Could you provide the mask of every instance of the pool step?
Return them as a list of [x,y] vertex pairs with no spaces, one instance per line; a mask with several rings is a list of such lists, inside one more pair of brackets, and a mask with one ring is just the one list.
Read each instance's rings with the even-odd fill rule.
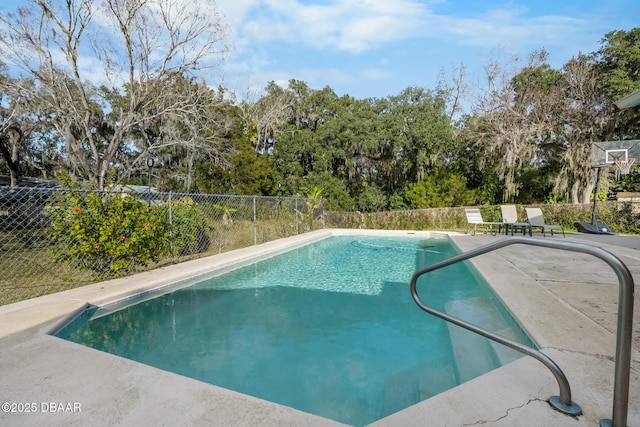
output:
[[456,379],[452,364],[448,357],[444,356],[398,373],[389,378],[385,384],[384,395],[384,399],[381,417],[387,416],[449,389],[457,385]]
[[[449,323],[448,325],[453,355],[456,362],[456,370],[458,381],[462,383],[517,359],[522,356],[515,351],[456,325]],[[518,331],[512,327],[505,328],[506,322],[491,300],[486,298],[475,297],[458,301],[451,301],[444,304],[446,313],[471,323],[485,329],[513,339],[518,338]]]
[[[505,365],[514,361],[524,356],[523,354],[506,346],[490,340],[488,342],[492,348],[500,365]],[[507,338],[518,341],[520,342],[522,337],[521,332],[512,327],[496,331],[495,332],[500,335]]]

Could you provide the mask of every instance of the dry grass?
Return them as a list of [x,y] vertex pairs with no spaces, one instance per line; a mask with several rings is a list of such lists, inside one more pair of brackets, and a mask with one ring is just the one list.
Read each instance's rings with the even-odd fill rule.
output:
[[[0,278],[0,306],[85,285],[101,280],[90,272],[75,268],[66,263],[59,263],[54,260],[47,247],[47,241],[43,239],[37,246],[28,246],[6,233],[0,233],[0,269],[3,273]],[[162,266],[217,254],[254,245],[254,233],[258,244],[289,236],[296,235],[296,226],[290,222],[288,217],[281,220],[259,221],[255,229],[252,221],[238,220],[225,225],[220,222],[211,225],[209,235],[211,243],[207,251],[185,255],[167,256],[152,264],[136,267],[135,272],[153,269]]]
[[2,305],[57,292],[87,284],[92,282],[91,273],[72,268],[65,264],[56,263],[45,247],[27,248],[20,248],[20,250],[13,250],[9,247],[3,246],[0,258],[0,269],[3,273],[0,279],[0,305]]
[[[0,232],[0,305],[11,303],[85,285],[100,280],[87,271],[83,271],[66,264],[55,262],[47,248],[47,240],[38,238],[28,240],[16,238],[16,232],[8,233]],[[278,213],[267,219],[260,219],[255,223],[249,218],[240,218],[225,222],[211,218],[209,225],[210,248],[203,252],[185,255],[176,254],[173,258],[168,256],[145,267],[138,267],[135,272],[217,254],[249,246],[266,242],[320,228],[324,225],[318,217],[310,224],[309,219],[302,216],[298,218],[290,213]],[[333,228],[457,231],[467,231],[467,223],[464,207],[446,208],[369,213],[353,212],[325,212],[326,227]],[[591,204],[579,205],[541,205],[546,219],[556,224],[562,224],[568,232],[575,230],[574,222],[591,220]],[[636,234],[640,231],[639,216],[615,204],[603,203],[599,210],[598,220],[603,221],[619,233]],[[482,214],[486,221],[501,221],[500,206],[481,206]],[[524,219],[524,206],[518,206],[519,214]]]

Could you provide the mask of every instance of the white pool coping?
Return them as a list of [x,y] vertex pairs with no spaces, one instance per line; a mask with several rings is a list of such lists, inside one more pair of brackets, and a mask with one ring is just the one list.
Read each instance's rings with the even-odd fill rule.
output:
[[[162,268],[125,278],[108,281],[0,307],[0,399],[17,409],[35,409],[31,413],[0,412],[0,425],[141,425],[328,426],[341,424],[326,419],[187,378],[47,335],[89,305],[102,305],[220,269],[249,262],[333,235],[356,234],[389,235],[421,235],[444,234],[419,231],[322,230]],[[571,385],[574,401],[582,407],[583,415],[573,418],[553,410],[545,400],[558,393],[558,386],[550,372],[536,360],[526,357],[372,424],[376,426],[459,426],[480,424],[484,426],[594,426],[603,418],[611,418],[617,299],[617,279],[604,263],[587,255],[535,248],[525,245],[513,245],[473,259],[473,263],[544,353],[551,357],[565,373]],[[640,426],[639,322],[637,314],[635,320],[628,426]],[[640,272],[640,257],[637,250],[601,245],[626,263],[637,282]],[[480,234],[475,236],[448,233],[462,251],[505,237]]]

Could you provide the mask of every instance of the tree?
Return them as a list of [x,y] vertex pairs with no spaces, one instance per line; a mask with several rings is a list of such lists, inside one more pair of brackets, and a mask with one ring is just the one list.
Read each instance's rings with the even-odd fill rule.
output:
[[238,109],[243,126],[246,132],[254,132],[251,142],[255,151],[261,154],[268,154],[273,152],[275,142],[287,123],[291,120],[293,112],[292,109],[295,101],[293,93],[280,87],[272,81],[267,86],[265,89],[266,94],[254,102],[244,100],[238,104]]
[[[292,99],[290,121],[279,133],[274,134],[270,159],[282,194],[294,194],[311,182],[326,189],[329,204],[345,209],[376,210],[388,207],[390,196],[403,188],[407,181],[416,181],[440,167],[450,164],[454,138],[443,94],[416,87],[408,88],[395,97],[358,100],[348,95],[338,96],[329,86],[319,90],[310,89],[304,82],[291,80],[287,89]],[[326,180],[316,184],[315,179]]]
[[[231,148],[229,133],[233,125],[233,118],[229,112],[230,108],[223,89],[214,90],[202,82],[196,82],[191,79],[177,78],[151,108],[148,124],[140,129],[138,139],[140,156],[132,164],[140,164],[139,159],[146,156],[156,160],[164,174],[162,178],[179,183],[178,191],[192,191],[196,165],[200,162],[207,163],[210,167],[226,165],[228,152]],[[165,111],[158,116],[156,110]]]
[[4,161],[10,177],[10,186],[14,187],[20,185],[21,176],[37,174],[47,178],[53,167],[53,161],[57,159],[55,147],[57,141],[51,135],[51,127],[37,109],[32,99],[19,96],[14,96],[8,88],[16,84],[25,87],[33,86],[32,80],[22,78],[19,82],[4,72],[4,67],[0,67],[0,99],[0,161]]
[[[19,157],[24,138],[24,134],[16,118],[17,114],[15,105],[10,100],[7,107],[4,106],[6,102],[4,94],[0,99],[0,157],[6,164],[9,171],[10,179],[10,186],[14,187],[18,185],[20,173],[20,166]],[[1,76],[3,81],[9,77]]]
[[550,145],[550,159],[556,159],[561,164],[554,181],[555,193],[569,192],[569,200],[573,203],[589,203],[591,193],[595,184],[595,175],[591,167],[591,142],[608,139],[608,133],[610,111],[599,85],[602,76],[594,63],[592,55],[581,55],[570,60],[564,66],[561,80],[557,83],[561,91],[556,93],[558,108],[554,112],[554,138]]
[[607,33],[601,41],[601,47],[596,54],[598,61],[598,65],[603,74],[602,87],[603,91],[608,99],[614,101],[627,95],[640,88],[640,75],[638,71],[640,68],[640,28],[635,28],[628,31],[620,30]]
[[467,79],[467,73],[465,64],[461,63],[459,67],[452,68],[449,76],[445,74],[444,70],[440,72],[438,84],[438,90],[445,101],[447,106],[449,119],[451,123],[465,113],[464,101],[469,97],[470,89]]
[[539,102],[546,92],[554,90],[554,82],[558,77],[557,73],[545,64],[546,52],[540,51],[530,54],[528,65],[519,69],[519,58],[513,57],[509,58],[506,64],[496,59],[484,65],[488,85],[481,93],[474,106],[475,119],[467,122],[473,127],[467,129],[466,137],[473,141],[473,146],[484,153],[486,161],[494,162],[499,178],[505,182],[504,201],[517,195],[519,186],[518,173],[524,169],[537,167],[544,157],[540,155],[542,143],[548,136],[551,130],[549,111],[554,105]]
[[[635,28],[629,31],[614,31],[606,34],[601,41],[601,47],[595,55],[596,65],[600,73],[600,86],[609,104],[613,103],[636,90],[640,90],[640,39],[640,28]],[[612,137],[634,139],[640,135],[640,108],[632,108],[621,111],[611,106],[608,113],[611,115],[608,138],[609,141]]]
[[426,170],[436,165],[445,165],[442,156],[446,151],[452,140],[449,118],[445,111],[444,100],[434,96],[430,91],[416,87],[409,87],[396,96],[390,97],[390,114],[395,123],[396,138],[399,143],[404,154],[403,159],[403,167],[408,181],[419,182],[424,178]]
[[415,209],[444,207],[461,206],[470,206],[476,204],[477,198],[475,191],[466,189],[466,178],[441,170],[435,174],[426,176],[422,181],[410,184],[405,187],[403,196],[408,207]]
[[274,137],[273,150],[269,150],[271,163],[278,176],[278,185],[283,192],[290,195],[298,192],[302,183],[302,178],[312,174],[320,174],[331,169],[334,153],[334,134],[327,124],[337,118],[336,108],[337,96],[331,89],[327,87],[321,90],[312,90],[302,81],[290,80],[287,90],[293,97],[292,112],[284,130]]
[[[199,106],[191,97],[174,97],[171,88],[188,76],[198,75],[205,70],[218,65],[227,48],[223,40],[226,30],[213,4],[206,1],[191,4],[186,8],[176,0],[105,0],[101,2],[90,0],[30,0],[29,7],[20,8],[16,13],[0,13],[3,30],[0,39],[0,51],[7,64],[34,80],[34,86],[28,87],[16,83],[8,86],[14,95],[38,100],[38,105],[64,140],[65,162],[70,171],[91,182],[97,188],[103,188],[107,174],[121,151],[129,144],[133,132],[143,132],[152,127],[167,123],[166,116],[173,116],[172,125],[177,117],[201,117]],[[180,140],[151,140],[147,150],[153,150],[160,144],[180,144]],[[87,60],[104,67],[98,71],[82,66]],[[162,134],[166,127],[149,133]]]
[[467,121],[464,137],[483,153],[482,163],[495,165],[499,178],[504,181],[505,188],[503,200],[510,200],[518,195],[520,187],[536,182],[544,188],[553,186],[553,191],[574,203],[587,203],[595,181],[590,165],[591,142],[601,140],[607,132],[608,109],[598,85],[599,75],[591,55],[581,55],[572,59],[560,70],[552,69],[546,62],[546,51],[531,52],[527,65],[519,69],[517,58],[508,64],[492,63],[486,67],[489,87],[476,105],[475,117]]
[[250,135],[243,135],[242,137],[234,139],[234,150],[229,156],[229,165],[225,168],[213,166],[209,163],[199,163],[196,183],[199,190],[208,193],[224,193],[244,195],[272,196],[275,189],[273,172],[266,157],[257,153],[252,147],[249,141]]

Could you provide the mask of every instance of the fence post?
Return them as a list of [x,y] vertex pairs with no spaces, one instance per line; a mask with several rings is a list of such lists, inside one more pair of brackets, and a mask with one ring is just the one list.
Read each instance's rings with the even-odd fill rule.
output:
[[299,232],[298,217],[298,198],[295,198],[295,216],[296,222],[295,220],[296,230],[296,236]]
[[175,263],[174,258],[174,250],[173,231],[173,227],[172,206],[172,192],[169,192],[169,231],[170,247],[170,251],[171,263]]
[[254,239],[254,245],[257,245],[257,223],[256,204],[256,198],[254,195],[253,200],[253,211]]

